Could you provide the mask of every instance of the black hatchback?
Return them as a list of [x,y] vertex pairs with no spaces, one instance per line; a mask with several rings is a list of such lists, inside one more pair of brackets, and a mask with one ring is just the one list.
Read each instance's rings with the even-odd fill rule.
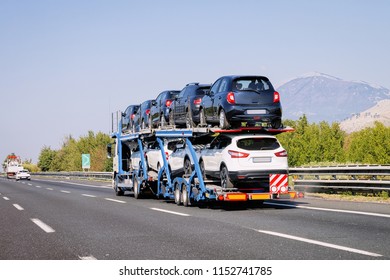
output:
[[172,125],[176,125],[180,127],[185,127],[190,128],[195,126],[200,123],[199,113],[200,105],[204,96],[209,92],[211,85],[209,84],[190,83],[185,86],[174,100],[170,107],[169,112],[169,123]]
[[154,128],[159,126],[163,127],[167,125],[169,121],[169,109],[175,97],[177,97],[180,92],[179,90],[168,90],[161,92],[157,97],[150,110],[151,123],[151,127]]
[[147,100],[142,103],[139,108],[136,114],[135,115],[133,122],[133,132],[138,132],[142,129],[145,129],[150,127],[150,109],[154,100]]
[[133,126],[133,122],[135,115],[139,108],[139,105],[129,105],[126,109],[122,114],[121,122],[122,130],[123,133],[131,130]]
[[209,125],[217,125],[223,129],[239,127],[245,127],[258,126],[265,127],[280,128],[282,124],[282,111],[279,93],[275,91],[271,83],[267,77],[261,76],[225,76],[220,78],[213,84],[209,93],[202,98],[200,113],[200,121]]

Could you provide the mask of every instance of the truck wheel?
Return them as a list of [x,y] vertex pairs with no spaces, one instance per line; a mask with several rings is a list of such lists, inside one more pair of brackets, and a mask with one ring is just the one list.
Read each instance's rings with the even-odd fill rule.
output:
[[138,179],[136,178],[134,178],[133,185],[134,198],[137,199],[139,199],[140,198],[139,187]]
[[181,202],[182,198],[182,194],[181,192],[179,183],[176,183],[175,185],[175,189],[174,193],[175,203],[178,205],[180,205],[182,201]]
[[181,199],[184,206],[186,207],[190,206],[190,199],[189,194],[187,190],[187,186],[184,184],[183,183],[182,194]]
[[119,187],[116,186],[115,188],[115,192],[116,196],[123,196],[124,195],[124,191]]

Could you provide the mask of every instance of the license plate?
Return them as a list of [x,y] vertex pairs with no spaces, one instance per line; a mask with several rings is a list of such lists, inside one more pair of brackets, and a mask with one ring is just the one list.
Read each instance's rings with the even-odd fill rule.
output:
[[271,157],[255,157],[257,158],[253,158],[253,162],[256,163],[267,163],[271,162]]
[[265,109],[261,109],[257,110],[247,110],[247,114],[265,114],[267,113]]

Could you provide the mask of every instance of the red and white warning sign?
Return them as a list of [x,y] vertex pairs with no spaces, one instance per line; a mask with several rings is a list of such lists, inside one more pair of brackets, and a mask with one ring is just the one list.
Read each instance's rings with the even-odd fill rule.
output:
[[284,193],[288,193],[288,174],[271,174],[269,175],[270,189],[270,193],[275,194]]

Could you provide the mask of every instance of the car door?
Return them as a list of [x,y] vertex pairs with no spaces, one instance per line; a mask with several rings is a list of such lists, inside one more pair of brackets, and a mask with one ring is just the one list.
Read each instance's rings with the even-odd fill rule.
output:
[[207,174],[216,176],[215,172],[219,171],[220,164],[222,160],[222,153],[223,147],[221,147],[221,141],[222,141],[221,137],[217,137],[211,142],[210,146],[202,151],[202,157],[204,164],[205,169]]
[[219,79],[213,84],[210,90],[210,93],[205,96],[203,100],[204,108],[204,112],[206,117],[206,121],[210,122],[214,122],[215,117],[214,114],[214,104],[215,96],[218,90],[219,86],[221,82],[221,79]]
[[215,89],[214,97],[212,105],[213,117],[213,122],[219,122],[219,108],[220,108],[224,98],[226,98],[226,92],[228,89],[228,83],[229,83],[227,78],[222,78],[221,77],[220,82]]

